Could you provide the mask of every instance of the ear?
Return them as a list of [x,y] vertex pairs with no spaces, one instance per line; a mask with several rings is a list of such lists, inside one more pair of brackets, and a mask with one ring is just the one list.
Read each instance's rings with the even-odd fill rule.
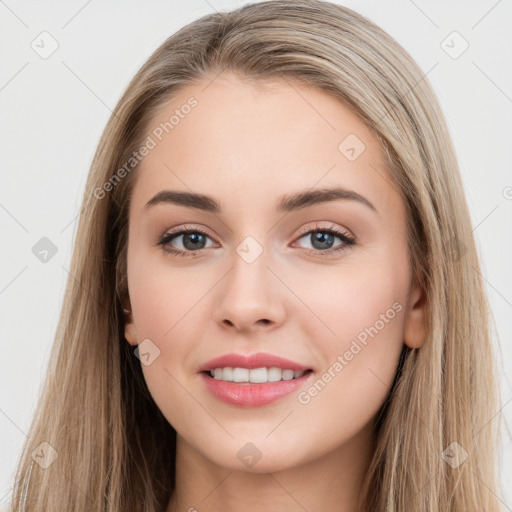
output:
[[407,302],[405,327],[404,328],[404,340],[406,345],[410,348],[420,348],[424,343],[426,339],[426,300],[425,293],[421,287],[417,286],[409,294]]
[[133,320],[133,315],[131,309],[131,305],[128,297],[123,303],[125,319],[124,335],[129,344],[133,346],[138,346],[138,341],[137,343],[138,338],[136,329],[135,324]]

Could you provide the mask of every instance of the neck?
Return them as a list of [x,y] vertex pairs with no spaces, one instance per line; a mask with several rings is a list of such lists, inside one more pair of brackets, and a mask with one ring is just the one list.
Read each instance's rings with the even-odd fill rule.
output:
[[214,512],[229,512],[243,510],[247,512],[261,511],[263,504],[274,512],[304,512],[304,510],[322,510],[322,512],[356,512],[361,488],[374,447],[372,431],[372,426],[368,425],[365,429],[336,449],[297,466],[273,472],[258,473],[220,467],[194,449],[183,437],[177,434],[176,477],[176,485],[166,512],[196,512],[202,510]]

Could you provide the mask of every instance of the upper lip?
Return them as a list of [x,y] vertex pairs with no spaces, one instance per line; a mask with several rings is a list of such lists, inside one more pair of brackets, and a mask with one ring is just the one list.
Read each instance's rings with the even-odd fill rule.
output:
[[216,368],[235,367],[252,369],[265,367],[267,368],[274,367],[284,369],[290,369],[296,371],[305,371],[311,368],[302,365],[294,361],[267,353],[258,353],[250,355],[246,355],[231,353],[233,354],[226,354],[210,360],[199,367],[199,371],[208,371]]

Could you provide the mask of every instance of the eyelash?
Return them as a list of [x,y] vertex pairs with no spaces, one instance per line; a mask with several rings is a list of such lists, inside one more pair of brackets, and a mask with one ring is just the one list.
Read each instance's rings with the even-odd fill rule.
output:
[[[322,227],[308,228],[302,229],[298,240],[309,234],[321,232],[322,233],[328,233],[334,235],[342,240],[343,244],[336,248],[323,251],[314,249],[307,249],[308,253],[317,256],[328,256],[345,250],[356,243],[354,239],[346,233],[339,230],[333,224],[327,228]],[[187,228],[167,233],[157,242],[157,245],[161,245],[166,253],[176,256],[189,257],[193,257],[198,253],[200,253],[203,249],[195,251],[184,251],[171,248],[167,246],[173,239],[184,234],[195,233],[199,233],[210,238],[209,234],[199,228]]]

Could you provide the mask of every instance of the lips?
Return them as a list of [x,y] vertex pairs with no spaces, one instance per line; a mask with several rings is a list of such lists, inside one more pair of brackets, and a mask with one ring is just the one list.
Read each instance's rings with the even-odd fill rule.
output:
[[268,367],[267,368],[273,367],[298,371],[312,370],[312,368],[302,365],[294,361],[267,353],[257,353],[247,356],[240,354],[227,354],[211,360],[203,364],[199,369],[200,372],[207,372],[216,368],[233,367],[252,369]]
[[[201,379],[209,393],[220,401],[239,407],[255,407],[264,406],[292,394],[312,380],[314,374],[313,369],[291,360],[266,353],[258,353],[247,356],[239,354],[229,354],[210,360],[199,368]],[[261,369],[266,373],[269,368],[268,379],[279,369],[283,370],[282,374],[283,380],[263,382],[243,382],[236,378],[237,373],[246,373],[255,371],[257,369]],[[229,374],[233,373],[233,379],[223,381],[229,369]],[[222,372],[222,376],[215,378],[212,374]]]

